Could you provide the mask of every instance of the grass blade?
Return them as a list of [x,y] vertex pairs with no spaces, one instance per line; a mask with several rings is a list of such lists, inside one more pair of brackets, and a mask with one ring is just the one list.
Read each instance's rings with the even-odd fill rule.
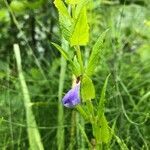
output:
[[22,70],[21,59],[19,46],[18,44],[14,44],[14,51],[16,59],[20,82],[23,95],[23,99],[26,113],[27,129],[28,136],[29,140],[29,145],[31,150],[44,150],[44,149],[41,139],[40,134],[38,130],[34,114],[33,113],[31,106],[31,101],[29,93],[27,86]]

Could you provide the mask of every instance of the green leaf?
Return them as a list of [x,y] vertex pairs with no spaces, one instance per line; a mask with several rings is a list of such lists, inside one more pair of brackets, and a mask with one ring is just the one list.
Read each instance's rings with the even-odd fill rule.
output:
[[95,88],[91,79],[86,75],[84,75],[81,83],[81,93],[83,101],[85,101],[90,100],[95,98]]
[[108,143],[109,142],[111,137],[111,132],[110,134],[108,123],[105,116],[103,115],[100,120],[100,132],[96,134],[100,134],[98,135],[99,139],[99,143],[101,140],[101,142]]
[[36,0],[38,1],[29,2],[28,0],[27,5],[27,7],[31,9],[36,9],[40,7],[42,7],[42,6],[45,2],[45,0]]
[[70,18],[70,16],[66,7],[62,0],[55,0],[54,3],[57,8],[59,13],[62,15],[67,17]]
[[0,21],[5,21],[3,22],[7,21],[6,22],[10,20],[9,13],[7,9],[2,8],[1,10],[0,8]]
[[66,60],[68,60],[71,67],[72,73],[77,77],[79,77],[81,74],[81,69],[78,61],[75,55],[73,62],[71,59],[69,56],[69,55],[62,47],[55,43],[51,42],[53,45],[54,46],[55,46],[57,50],[61,53]]
[[19,12],[17,13],[22,12],[27,8],[27,2],[26,1],[22,1],[22,2],[17,0],[13,0],[10,4],[10,8],[15,12]]
[[77,4],[81,1],[79,0],[68,0],[66,2],[69,4],[73,4],[71,5]]
[[69,40],[70,36],[71,36],[72,22],[71,16],[70,16],[66,7],[62,0],[55,0],[54,3],[58,10],[59,14],[59,18],[60,26],[62,33],[63,37],[67,40]]
[[64,50],[63,51],[62,46],[61,48],[58,44],[51,42],[56,48],[63,56],[66,60],[70,60],[68,53]]
[[55,46],[57,50],[61,53],[66,60],[68,60],[71,67],[72,73],[77,77],[79,77],[81,74],[81,69],[78,61],[75,55],[73,62],[71,59],[69,56],[69,55],[62,47],[55,43],[51,42],[53,45],[54,46]]
[[79,77],[81,74],[81,68],[79,63],[75,55],[73,62],[71,62],[71,67],[73,74],[77,77]]
[[102,90],[99,103],[98,108],[97,115],[98,113],[98,118],[102,118],[100,117],[104,114],[105,106],[105,97],[107,86],[108,80],[110,75],[109,74],[105,80]]
[[102,54],[103,43],[105,36],[108,30],[105,30],[107,31],[103,32],[97,40],[92,49],[92,53],[91,53],[87,67],[85,71],[88,76],[90,76],[94,73],[95,69],[96,68],[100,58],[101,52]]
[[111,137],[111,132],[110,134],[108,123],[105,116],[104,117],[105,103],[105,97],[107,86],[108,80],[110,75],[108,75],[104,83],[101,94],[99,103],[97,112],[98,120],[98,125],[100,126],[98,130],[99,130],[99,131],[96,136],[98,140],[102,142],[107,143],[110,141]]
[[87,45],[87,44],[89,40],[89,27],[87,19],[86,9],[85,5],[80,12],[79,16],[78,17],[75,22],[71,37],[70,38],[70,42],[71,46],[80,45]]
[[75,17],[76,19],[80,16],[79,15],[84,7],[88,4],[90,0],[80,0],[80,1],[76,7],[75,10]]

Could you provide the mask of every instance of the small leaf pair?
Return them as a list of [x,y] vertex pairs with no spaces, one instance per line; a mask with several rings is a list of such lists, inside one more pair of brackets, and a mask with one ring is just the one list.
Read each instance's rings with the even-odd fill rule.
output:
[[87,13],[86,15],[87,10],[86,9],[86,5],[88,1],[86,0],[78,1],[80,0],[68,0],[66,1],[70,4],[76,4],[76,6],[75,7],[71,7],[72,12],[74,12],[74,16],[71,16],[68,11],[67,8],[62,0],[55,0],[54,3],[57,8],[59,12],[59,20],[62,33],[62,34],[66,40],[70,43],[71,46],[80,45],[85,45],[88,43],[89,39],[89,27],[87,19]]

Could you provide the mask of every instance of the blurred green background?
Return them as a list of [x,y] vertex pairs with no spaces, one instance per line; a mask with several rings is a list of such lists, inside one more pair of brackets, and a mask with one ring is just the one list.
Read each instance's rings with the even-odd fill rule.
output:
[[[64,149],[87,149],[87,142],[80,140],[83,138],[78,132],[77,124],[78,120],[75,116],[79,115],[74,110],[65,108],[63,118],[60,118],[59,107],[62,104],[58,102],[59,94],[63,96],[71,86],[72,82],[72,75],[69,69],[65,71],[63,82],[60,80],[61,58],[59,52],[52,46],[51,42],[61,44],[61,32],[59,28],[58,14],[52,0],[0,0],[0,149],[20,150],[24,150],[28,149],[29,145],[24,104],[23,103],[23,96],[18,77],[18,73],[13,48],[13,44],[18,43],[20,47],[23,71],[32,103],[32,107],[37,124],[37,128],[40,133],[43,145],[46,150],[52,149],[53,150],[58,149],[59,138],[57,137],[60,126],[59,121],[61,120],[61,127],[64,131]],[[93,79],[96,89],[98,97],[104,81],[107,75],[111,72],[107,90],[106,115],[108,119],[110,127],[114,126],[114,130],[116,134],[127,146],[130,150],[148,150],[150,147],[150,119],[149,115],[150,109],[150,10],[150,0],[93,0],[88,12],[90,29],[90,41],[87,47],[81,51],[86,63],[86,61],[92,47],[97,38],[105,29],[110,28],[105,41],[105,45],[97,71]],[[113,137],[109,149],[116,150],[121,149],[116,139]],[[92,140],[91,126],[85,123],[85,129],[90,140]],[[61,83],[64,85],[62,93],[58,93]],[[71,49],[69,53],[73,53]]]

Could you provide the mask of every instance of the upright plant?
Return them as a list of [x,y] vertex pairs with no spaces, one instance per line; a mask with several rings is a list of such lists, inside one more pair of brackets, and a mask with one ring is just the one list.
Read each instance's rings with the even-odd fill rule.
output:
[[89,0],[66,0],[65,2],[62,0],[55,0],[54,3],[59,13],[59,17],[60,27],[62,35],[69,44],[72,49],[73,47],[75,54],[72,58],[62,47],[55,43],[52,43],[69,63],[72,73],[76,79],[76,83],[73,88],[68,91],[62,100],[62,104],[67,107],[72,108],[76,108],[83,117],[87,122],[91,123],[95,144],[92,145],[89,141],[87,136],[83,128],[79,125],[80,129],[87,141],[90,148],[93,149],[98,149],[96,150],[102,149],[102,143],[107,143],[110,141],[111,135],[110,129],[104,113],[105,109],[104,102],[105,104],[105,98],[106,88],[109,75],[106,79],[99,99],[98,105],[93,105],[93,101],[95,98],[95,88],[93,82],[91,78],[95,71],[95,69],[98,64],[103,47],[103,43],[107,30],[100,35],[94,45],[90,56],[87,64],[85,67],[80,48],[80,46],[86,46],[89,41],[89,29],[87,13],[87,7]]

